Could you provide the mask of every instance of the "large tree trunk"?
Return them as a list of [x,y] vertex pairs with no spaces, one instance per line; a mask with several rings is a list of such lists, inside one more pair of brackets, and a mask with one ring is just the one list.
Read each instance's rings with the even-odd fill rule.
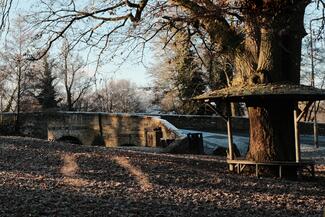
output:
[[[202,16],[204,9],[192,1],[187,1],[175,0],[175,2],[184,7],[185,11],[190,11],[192,16],[199,17],[201,26],[207,30],[211,39],[219,46],[220,51],[225,53],[234,60],[236,75],[232,82],[234,86],[240,85],[244,86],[258,84],[263,84],[285,82],[299,84],[300,80],[300,71],[301,49],[302,38],[305,36],[304,23],[304,10],[311,0],[285,0],[235,1],[237,6],[241,8],[241,15],[238,19],[240,24],[238,26],[230,25],[224,17],[222,11],[215,13],[215,16]],[[250,145],[247,158],[252,160],[263,161],[283,160],[290,161],[294,161],[294,134],[293,111],[297,103],[289,100],[282,102],[265,100],[264,102],[260,101],[252,102],[248,105],[250,124]],[[211,14],[209,10],[206,10],[207,14]],[[207,3],[211,1],[199,1]],[[236,31],[240,28],[240,32]]]
[[265,102],[264,106],[256,107],[248,107],[250,126],[250,145],[247,157],[248,159],[260,162],[271,161],[279,161],[283,160],[288,161],[295,161],[295,153],[293,121],[293,112],[294,104],[291,102],[285,102]]
[[[249,78],[251,83],[264,83],[287,82],[299,84],[300,80],[300,71],[301,49],[302,38],[305,34],[303,23],[304,10],[307,4],[307,1],[295,1],[298,2],[289,13],[276,17],[274,22],[268,26],[262,27],[259,47],[258,66],[256,72]],[[294,133],[293,110],[297,105],[289,99],[286,101],[271,101],[259,102],[248,106],[250,126],[250,144],[247,159],[258,161],[272,161],[276,160],[295,161]]]

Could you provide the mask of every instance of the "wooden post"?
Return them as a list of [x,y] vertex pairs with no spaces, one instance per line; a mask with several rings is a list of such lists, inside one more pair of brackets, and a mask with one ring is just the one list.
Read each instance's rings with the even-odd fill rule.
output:
[[295,145],[296,159],[297,164],[300,160],[300,141],[299,134],[298,123],[299,121],[297,117],[297,111],[295,108],[294,113],[294,124],[295,140]]
[[[228,143],[228,150],[229,148],[228,158],[229,160],[233,160],[234,159],[233,150],[233,139],[232,128],[231,113],[231,109],[229,104],[227,107],[227,127]],[[234,167],[231,163],[229,166],[229,170],[232,171],[234,170]]]
[[315,148],[319,148],[318,135],[317,119],[317,105],[315,100],[313,109],[314,117],[313,127],[314,137],[314,144]]
[[233,160],[233,142],[232,127],[231,116],[228,115],[227,120],[227,127],[228,141],[229,155],[229,159],[232,160]]

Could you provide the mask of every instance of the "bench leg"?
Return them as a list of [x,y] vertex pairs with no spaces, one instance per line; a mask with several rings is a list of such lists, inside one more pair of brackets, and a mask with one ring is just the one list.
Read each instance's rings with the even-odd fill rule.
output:
[[256,177],[259,178],[259,171],[258,164],[256,164],[256,169],[255,167],[256,171]]
[[279,165],[279,177],[281,180],[282,176],[282,167],[283,166]]
[[244,169],[246,165],[245,164],[240,167],[240,171],[241,173]]
[[311,173],[313,180],[315,177],[315,170],[314,165],[311,165]]

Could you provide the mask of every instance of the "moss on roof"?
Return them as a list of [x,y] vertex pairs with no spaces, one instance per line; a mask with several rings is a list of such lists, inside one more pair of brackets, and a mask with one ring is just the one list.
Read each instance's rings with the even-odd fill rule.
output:
[[227,101],[242,101],[247,102],[255,100],[270,99],[285,99],[299,101],[306,101],[325,100],[325,90],[303,85],[283,84],[274,84],[262,84],[254,85],[238,86],[234,86],[222,89],[207,92],[199,96],[192,98],[195,100],[202,100],[218,101],[222,100]]

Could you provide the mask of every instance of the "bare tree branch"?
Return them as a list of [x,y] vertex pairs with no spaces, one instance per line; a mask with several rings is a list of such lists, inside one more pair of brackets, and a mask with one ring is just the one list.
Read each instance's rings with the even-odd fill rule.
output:
[[10,12],[12,7],[13,1],[14,0],[2,0],[0,3],[0,30],[4,30],[9,21]]

